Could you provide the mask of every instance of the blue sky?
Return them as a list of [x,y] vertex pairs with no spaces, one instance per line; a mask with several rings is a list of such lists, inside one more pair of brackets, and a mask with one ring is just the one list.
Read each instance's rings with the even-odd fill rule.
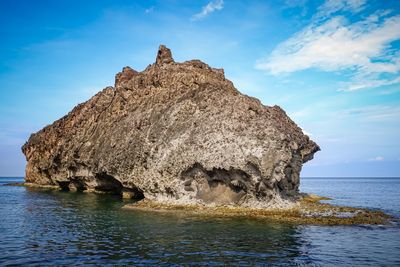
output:
[[266,105],[281,105],[293,120],[320,145],[322,150],[316,154],[315,159],[304,166],[302,176],[400,176],[400,1],[333,0],[319,1],[295,0],[277,1],[238,1],[230,0],[180,1],[166,0],[160,1],[106,0],[102,1],[0,0],[0,100],[0,176],[23,176],[25,160],[20,148],[32,133],[66,114],[77,104],[88,99],[98,91],[114,82],[114,75],[126,64],[140,71],[154,61],[158,44],[164,44],[171,48],[176,62],[197,58],[214,67],[223,67],[227,76],[241,92],[258,98]]

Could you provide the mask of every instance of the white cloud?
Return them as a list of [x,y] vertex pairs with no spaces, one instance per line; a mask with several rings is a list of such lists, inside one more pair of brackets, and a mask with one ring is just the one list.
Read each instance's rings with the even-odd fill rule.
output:
[[[313,68],[329,71],[350,71],[353,81],[349,83],[347,87],[341,89],[350,91],[399,83],[400,61],[400,53],[390,49],[390,43],[400,39],[400,15],[390,15],[390,11],[385,10],[376,12],[363,19],[352,23],[342,15],[334,15],[340,11],[360,12],[365,6],[365,0],[346,0],[348,1],[328,0],[320,7],[311,24],[282,43],[278,45],[270,55],[256,64],[257,69],[265,70],[274,75],[278,75]],[[396,77],[383,80],[379,78],[383,72]]]
[[390,42],[400,39],[400,16],[394,16],[387,19],[379,25],[376,23],[369,23],[365,29],[359,23],[348,25],[344,17],[338,16],[320,25],[308,27],[276,48],[268,59],[257,64],[257,68],[267,70],[273,74],[278,74],[292,72],[314,67],[329,71],[330,70],[354,69],[360,72],[367,72],[369,73],[380,72],[397,73],[400,69],[399,59],[386,55],[389,60],[377,62],[373,61],[376,58],[385,56],[385,49]]
[[380,156],[377,156],[377,157],[369,159],[368,161],[384,161],[384,157]]
[[202,19],[211,13],[215,11],[221,10],[223,8],[224,2],[223,0],[216,0],[209,2],[207,5],[202,8],[201,12],[198,13],[192,16],[192,21],[194,21]]

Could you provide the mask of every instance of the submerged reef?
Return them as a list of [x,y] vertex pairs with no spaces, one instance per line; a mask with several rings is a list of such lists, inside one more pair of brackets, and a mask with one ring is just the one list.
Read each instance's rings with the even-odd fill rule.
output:
[[285,223],[299,225],[303,224],[322,225],[388,225],[397,220],[379,210],[373,210],[343,206],[338,206],[319,202],[323,200],[329,200],[329,198],[318,196],[311,194],[302,194],[294,206],[284,209],[270,209],[246,207],[227,205],[223,206],[195,205],[171,205],[164,203],[156,202],[149,200],[144,200],[134,203],[125,205],[123,208],[129,210],[137,210],[149,212],[158,212],[175,214],[187,216],[214,217],[238,217],[251,218],[273,223]]

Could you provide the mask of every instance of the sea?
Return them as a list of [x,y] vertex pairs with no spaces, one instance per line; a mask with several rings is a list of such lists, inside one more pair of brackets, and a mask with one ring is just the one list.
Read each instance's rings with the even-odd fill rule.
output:
[[2,177],[0,181],[0,266],[400,266],[400,225],[397,219],[400,218],[400,178],[301,178],[301,191],[330,197],[329,203],[381,210],[397,218],[389,225],[328,226],[304,225],[300,226],[248,218],[206,218],[192,215],[126,210],[120,208],[128,203],[115,196],[89,193],[74,193],[51,190],[41,190],[17,186],[2,186],[8,183],[22,182],[24,178],[12,178]]

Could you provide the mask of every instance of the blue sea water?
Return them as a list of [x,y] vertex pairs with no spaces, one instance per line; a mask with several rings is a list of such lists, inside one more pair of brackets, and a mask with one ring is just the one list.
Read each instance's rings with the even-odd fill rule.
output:
[[[22,178],[0,178],[0,261],[0,266],[71,266],[81,265],[90,266],[252,266],[400,266],[400,227],[398,223],[388,226],[297,226],[268,222],[258,219],[234,218],[202,218],[194,216],[166,214],[154,212],[130,211],[119,209],[126,203],[117,197],[106,195],[61,192],[52,190],[45,191],[17,186],[1,186],[11,182],[22,181]],[[302,178],[301,191],[332,197],[331,203],[383,210],[396,217],[400,218],[400,178]]]

